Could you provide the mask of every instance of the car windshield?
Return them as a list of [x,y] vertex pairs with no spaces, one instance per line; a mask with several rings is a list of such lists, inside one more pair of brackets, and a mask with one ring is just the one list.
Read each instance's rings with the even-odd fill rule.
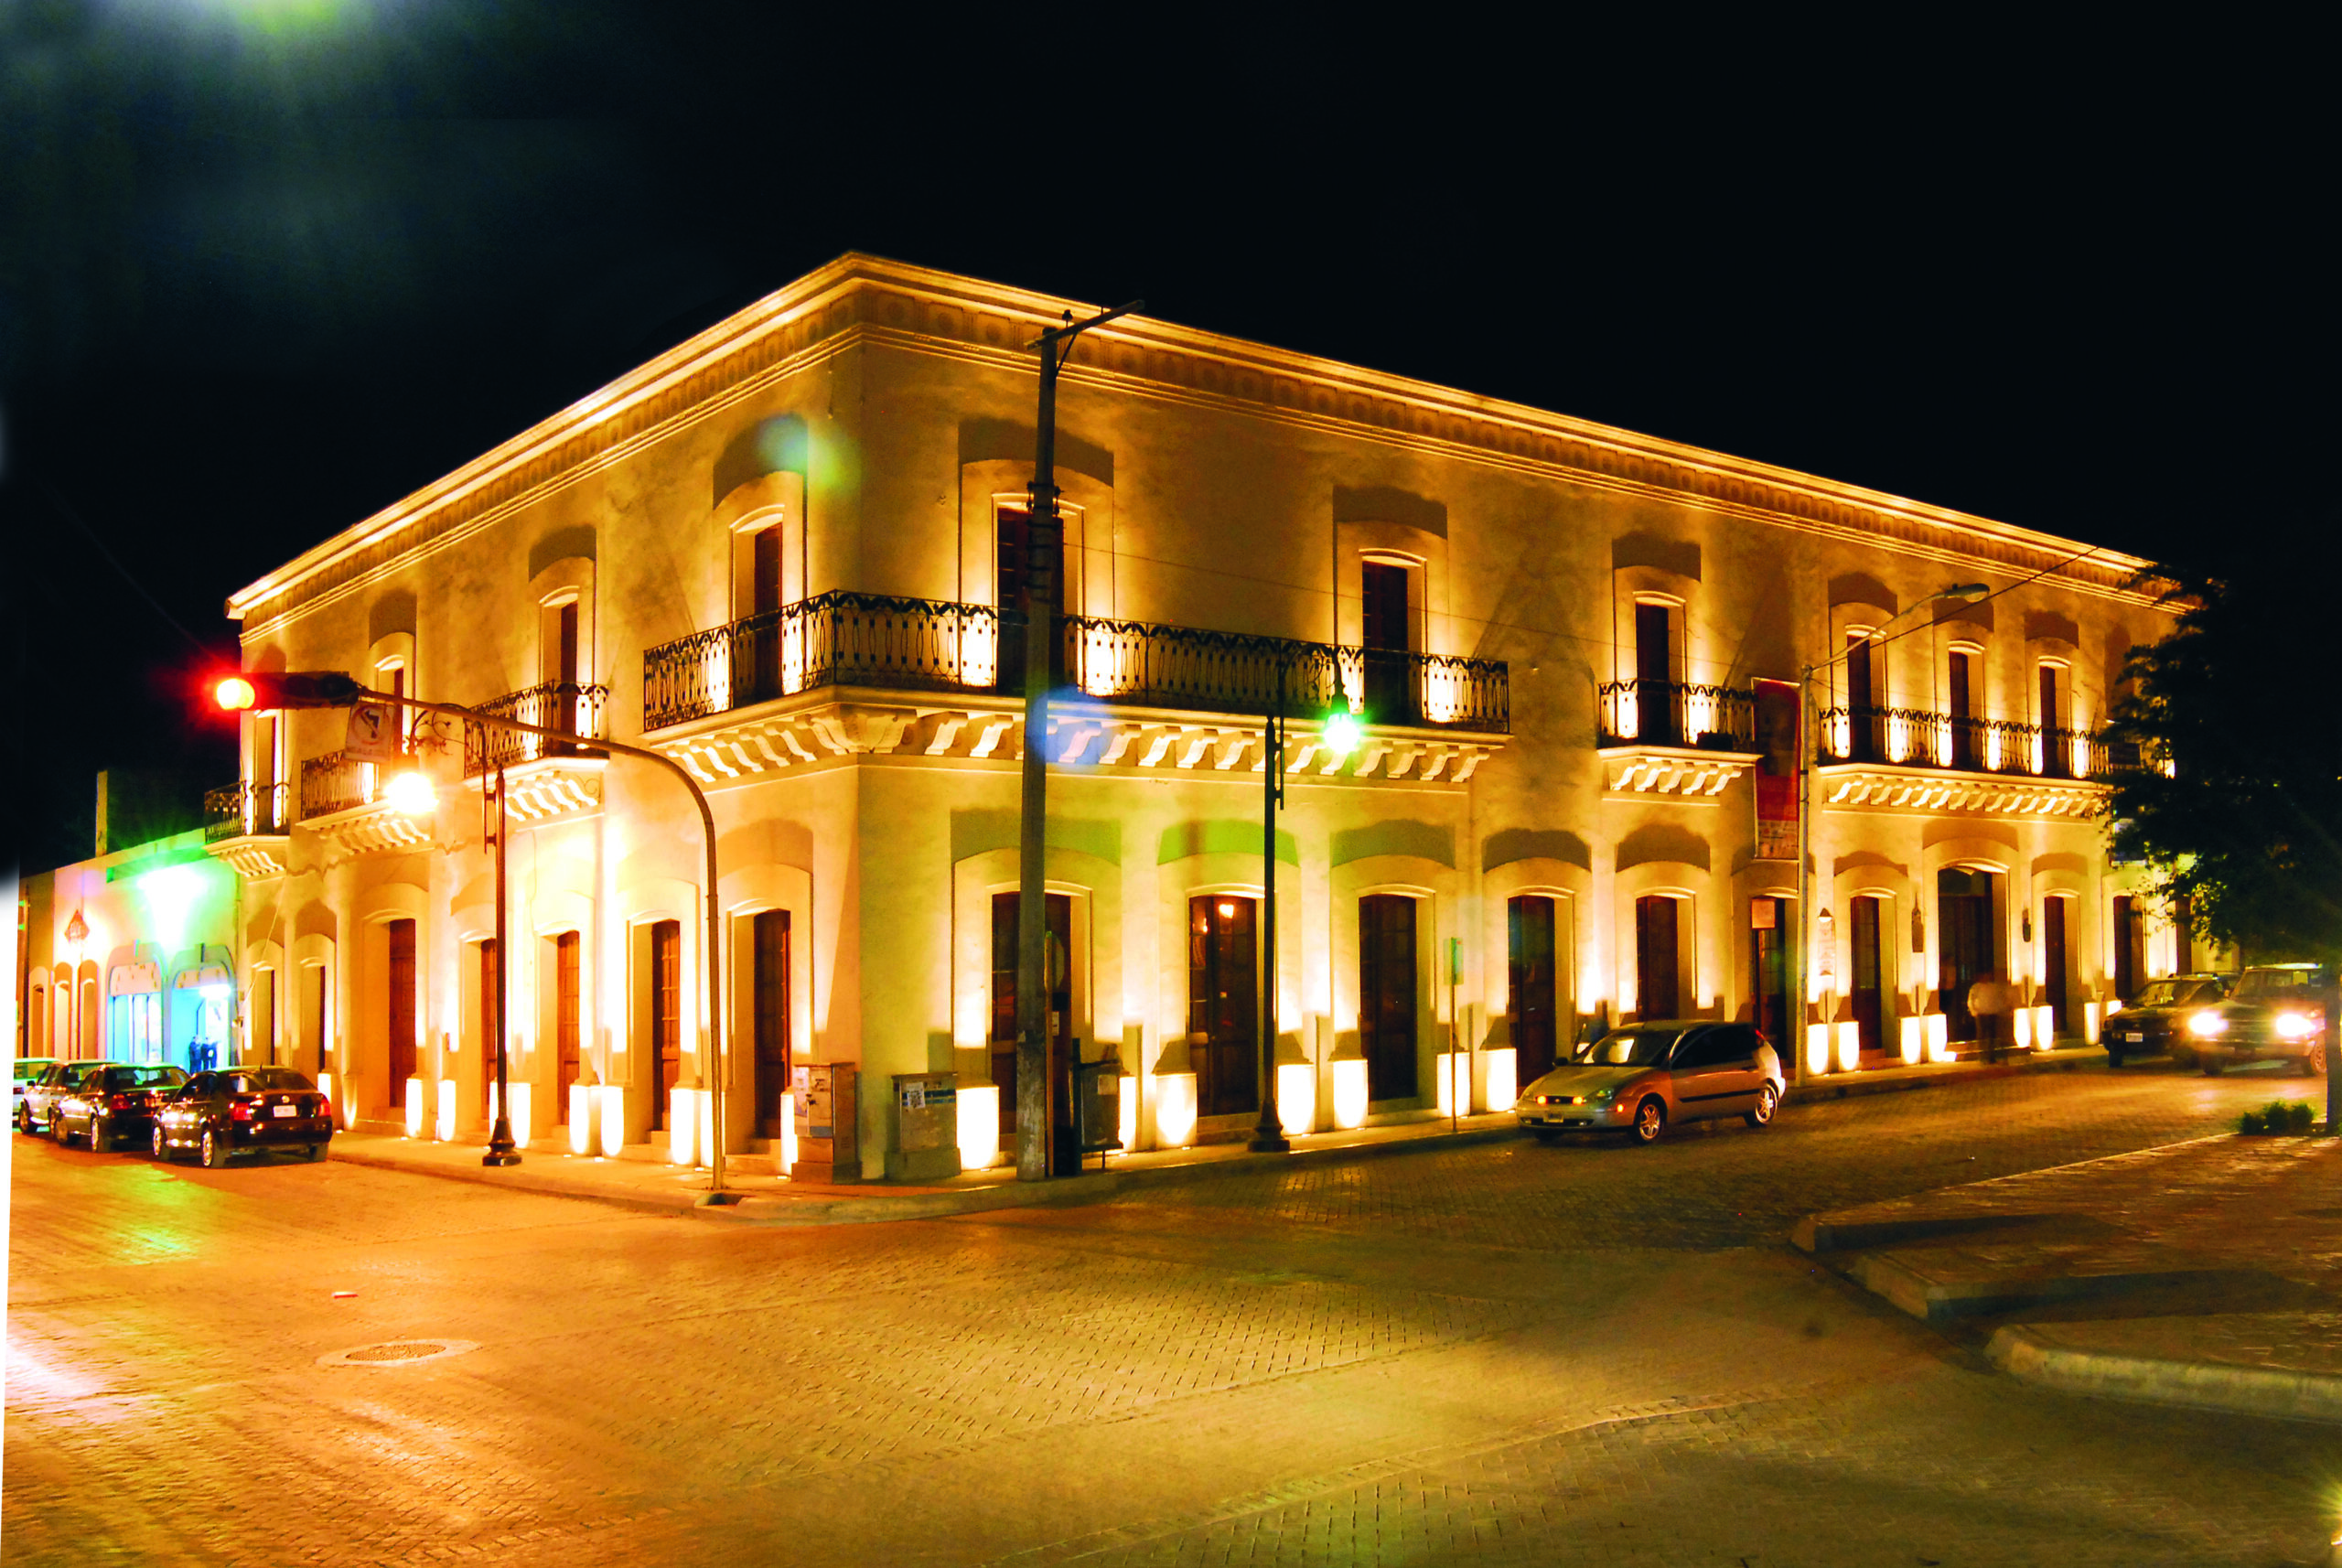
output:
[[18,1058],[16,1063],[12,1079],[16,1082],[25,1082],[38,1079],[51,1064],[48,1061],[35,1058]]
[[2132,997],[2129,1005],[2135,1008],[2143,1008],[2173,1005],[2186,999],[2195,991],[2197,983],[2168,980],[2153,981]]
[[185,1074],[177,1067],[150,1065],[113,1068],[107,1070],[105,1087],[111,1091],[161,1089],[175,1087],[185,1080]]
[[2233,994],[2239,1000],[2277,1000],[2326,988],[2331,983],[2329,972],[2314,968],[2271,968],[2246,971]]
[[262,1092],[313,1090],[314,1086],[308,1079],[298,1072],[284,1069],[263,1068],[222,1074],[220,1079],[222,1089],[229,1093]]
[[1653,1066],[1664,1061],[1669,1050],[1682,1031],[1676,1028],[1629,1028],[1615,1031],[1582,1047],[1574,1059],[1582,1065]]

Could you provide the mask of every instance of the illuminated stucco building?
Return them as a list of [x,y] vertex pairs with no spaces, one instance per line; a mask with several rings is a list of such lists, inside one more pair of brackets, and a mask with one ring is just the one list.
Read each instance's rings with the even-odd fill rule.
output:
[[239,1012],[232,944],[238,878],[206,854],[202,831],[170,835],[23,878],[18,887],[24,949],[19,981],[17,1056],[169,1063],[192,1069],[234,1059]]
[[[1743,1015],[1787,1036],[1826,1022],[1832,1066],[1891,1059],[1934,1027],[1957,1049],[1966,976],[2002,968],[2079,1035],[2114,986],[2173,961],[2171,935],[2131,916],[2101,852],[2099,727],[2126,650],[2165,628],[2123,555],[1800,474],[1148,319],[1124,318],[1080,340],[1065,372],[1058,446],[1067,524],[1047,849],[1058,1049],[1123,1063],[1126,1122],[1140,1146],[1231,1133],[1253,1115],[1262,703],[1280,661],[1365,717],[1365,745],[1337,758],[1299,724],[1279,856],[1279,1109],[1312,1129],[1435,1109],[1451,1037],[1461,1036],[1484,1102],[1600,1017]],[[234,595],[249,667],[344,670],[431,698],[570,718],[683,759],[714,800],[736,1150],[761,1150],[790,1062],[860,1066],[864,1168],[878,1175],[893,1144],[892,1074],[955,1071],[965,1150],[990,1153],[989,1099],[1010,1068],[1021,677],[996,612],[1017,590],[1036,378],[1025,344],[1069,302],[854,255],[804,278]],[[278,1053],[335,1070],[360,1120],[402,1121],[414,1095],[465,1136],[485,1113],[483,942],[495,925],[473,757],[445,756],[435,818],[391,811],[372,769],[341,760],[338,714],[247,720],[245,786],[217,797],[215,853],[246,876],[244,961],[276,975]],[[535,1133],[588,1145],[658,1153],[704,1071],[698,821],[676,783],[641,764],[512,749],[512,1008]],[[1799,893],[1788,840],[1756,822],[1782,682],[1884,628],[1896,634],[1821,675],[1813,914],[1826,972],[1801,1001],[1782,956]],[[2014,591],[1973,605],[1932,596],[1968,580]]]

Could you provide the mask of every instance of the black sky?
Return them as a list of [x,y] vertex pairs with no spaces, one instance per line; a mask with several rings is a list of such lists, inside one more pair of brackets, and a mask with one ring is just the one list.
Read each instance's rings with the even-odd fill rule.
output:
[[2308,38],[1784,37],[1593,36],[1563,21],[1535,38],[1443,12],[1399,37],[1273,35],[1252,14],[1144,16],[1113,36],[975,13],[891,13],[845,24],[693,5],[546,8],[417,0],[0,1],[0,462],[24,725],[16,821],[27,868],[87,854],[91,776],[101,766],[179,765],[220,782],[235,772],[225,727],[189,721],[196,644],[231,660],[227,593],[840,251],[858,248],[1106,304],[1143,295],[1158,316],[1765,459],[2158,558],[2263,559],[2333,514],[2322,484],[2332,443],[2331,128],[2289,79],[2315,55]]

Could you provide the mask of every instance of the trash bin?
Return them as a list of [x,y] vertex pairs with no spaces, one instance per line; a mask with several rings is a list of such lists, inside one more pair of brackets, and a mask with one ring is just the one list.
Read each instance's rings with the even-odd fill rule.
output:
[[1124,1147],[1120,1138],[1120,1085],[1122,1067],[1118,1055],[1110,1053],[1099,1060],[1074,1064],[1074,1125],[1076,1147],[1080,1155],[1102,1154]]
[[862,1180],[858,1140],[857,1068],[850,1062],[797,1066],[792,1071],[793,1112],[799,1155],[789,1174],[792,1180],[831,1185]]

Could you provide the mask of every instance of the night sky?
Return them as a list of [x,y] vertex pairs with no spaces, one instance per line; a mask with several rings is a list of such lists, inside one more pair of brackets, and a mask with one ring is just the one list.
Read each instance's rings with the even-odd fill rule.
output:
[[2249,563],[2327,536],[2333,351],[2330,131],[2283,79],[2309,40],[1970,37],[1880,42],[1869,64],[1799,38],[1273,38],[1256,17],[1161,16],[1115,37],[1095,16],[1039,35],[990,12],[753,24],[712,6],[520,8],[410,0],[0,1],[0,478],[19,702],[16,836],[27,870],[86,854],[95,769],[172,765],[215,784],[233,779],[232,726],[198,719],[193,676],[235,652],[226,594],[841,251],[855,248],[1107,305],[1143,295],[1156,316],[1756,457],[2158,558]]

